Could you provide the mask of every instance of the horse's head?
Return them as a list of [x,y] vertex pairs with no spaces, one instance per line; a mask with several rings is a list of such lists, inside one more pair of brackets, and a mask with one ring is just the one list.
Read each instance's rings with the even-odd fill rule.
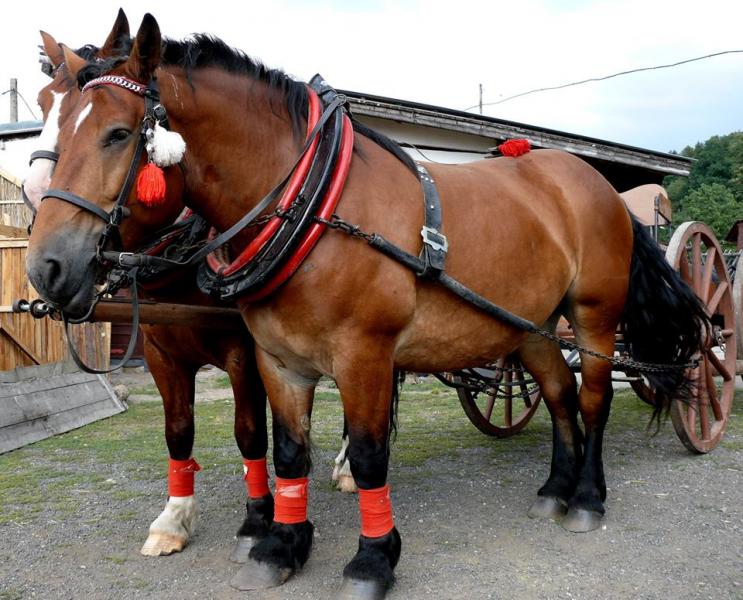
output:
[[[70,106],[76,102],[78,91],[75,79],[66,67],[63,50],[52,35],[41,31],[43,54],[42,69],[52,79],[38,94],[37,101],[42,111],[44,123],[38,142],[38,146],[32,157],[29,172],[23,184],[24,198],[34,213],[38,210],[44,193],[48,188],[56,162],[57,145],[59,129],[63,118],[69,114]],[[83,46],[75,52],[84,60],[106,60],[126,51],[130,40],[129,25],[125,13],[120,9],[115,23],[104,44],[99,48],[92,45]]]
[[[110,61],[88,62],[64,46],[58,47],[61,58],[50,48],[45,50],[54,64],[64,65],[64,69],[42,93],[47,104],[51,103],[45,117],[56,120],[56,149],[60,156],[49,181],[50,193],[39,205],[27,255],[27,271],[32,283],[43,297],[62,308],[72,317],[85,313],[93,300],[95,282],[101,271],[97,250],[108,221],[107,215],[114,207],[130,171],[135,175],[148,159],[146,151],[135,161],[135,150],[141,142],[145,112],[143,96],[121,87],[110,85],[83,85],[113,67],[109,73],[148,84],[159,61],[161,40],[158,25],[151,16],[146,15],[128,56],[115,55]],[[135,185],[127,196],[125,217],[119,231],[123,249],[132,250],[142,238],[174,220],[183,208],[181,176],[177,167],[165,168],[168,193],[163,203],[156,208],[150,208],[137,201]],[[55,108],[56,92],[49,86],[64,86],[66,81],[72,81],[59,108]],[[71,195],[84,200],[83,205],[64,200],[59,195]],[[114,28],[121,35],[120,18]]]

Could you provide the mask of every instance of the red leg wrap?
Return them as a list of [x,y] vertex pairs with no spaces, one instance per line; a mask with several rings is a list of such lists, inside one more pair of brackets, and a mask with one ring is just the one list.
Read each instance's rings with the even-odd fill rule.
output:
[[178,497],[193,496],[194,492],[194,473],[201,470],[201,468],[196,461],[192,458],[185,460],[175,460],[169,458],[168,483],[168,494],[172,497]]
[[359,489],[359,500],[361,519],[361,534],[366,537],[376,538],[384,536],[392,530],[394,526],[390,496],[389,484],[385,486],[370,490]]
[[244,478],[246,485],[248,497],[254,499],[261,498],[269,494],[267,462],[265,457],[257,460],[243,459],[244,467]]
[[285,524],[295,524],[307,521],[308,486],[309,482],[308,478],[286,479],[275,477],[276,489],[274,499],[274,522]]

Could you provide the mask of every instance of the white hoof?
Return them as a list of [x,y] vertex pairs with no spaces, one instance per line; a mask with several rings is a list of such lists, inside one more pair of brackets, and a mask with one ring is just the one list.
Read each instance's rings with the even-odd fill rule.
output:
[[197,516],[196,502],[193,496],[186,497],[173,497],[169,498],[165,508],[161,514],[154,520],[149,529],[149,535],[140,552],[146,556],[160,556],[182,551],[187,544],[196,526]]
[[356,493],[358,490],[354,479],[351,473],[350,465],[350,461],[347,459],[339,470],[337,480],[337,489],[345,493]]

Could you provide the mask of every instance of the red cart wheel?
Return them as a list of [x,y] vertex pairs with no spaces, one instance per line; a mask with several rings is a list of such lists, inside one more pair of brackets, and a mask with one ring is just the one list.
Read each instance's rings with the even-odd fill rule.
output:
[[541,392],[537,383],[524,367],[516,356],[508,355],[487,368],[468,369],[454,373],[453,382],[468,386],[458,389],[459,400],[466,414],[475,427],[485,434],[501,438],[509,437],[519,432],[529,421],[536,410],[541,398]]
[[700,222],[688,222],[681,225],[674,234],[667,249],[666,258],[703,302],[712,318],[713,327],[711,335],[705,340],[701,349],[701,363],[689,374],[694,384],[692,402],[673,401],[670,412],[674,427],[683,444],[694,453],[706,453],[715,448],[723,437],[732,405],[735,385],[736,355],[736,339],[733,297],[731,282],[720,246],[710,228]]

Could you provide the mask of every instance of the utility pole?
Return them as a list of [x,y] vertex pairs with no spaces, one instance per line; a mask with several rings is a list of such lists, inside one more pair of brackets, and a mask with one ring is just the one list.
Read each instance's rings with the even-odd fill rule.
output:
[[10,122],[14,123],[18,121],[18,87],[16,78],[10,78]]
[[481,82],[479,85],[479,112],[481,116],[483,113],[483,86]]

